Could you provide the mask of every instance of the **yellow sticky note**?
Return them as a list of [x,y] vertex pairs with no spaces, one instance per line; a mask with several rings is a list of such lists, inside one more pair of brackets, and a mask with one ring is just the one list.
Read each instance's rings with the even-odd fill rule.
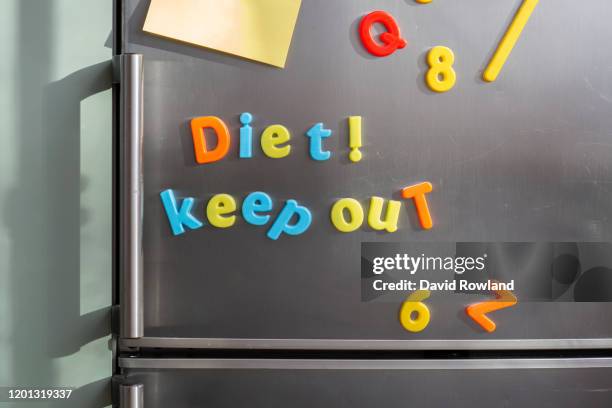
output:
[[301,3],[301,0],[151,0],[143,30],[149,33],[192,44],[209,48],[280,67],[284,67]]

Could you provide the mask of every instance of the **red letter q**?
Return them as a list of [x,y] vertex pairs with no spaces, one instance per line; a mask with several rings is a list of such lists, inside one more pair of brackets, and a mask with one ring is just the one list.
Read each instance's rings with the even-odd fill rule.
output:
[[[399,27],[394,19],[388,12],[378,10],[370,13],[363,17],[360,23],[359,32],[361,40],[365,48],[373,55],[380,57],[388,56],[397,50],[403,48],[407,45],[407,41],[401,38]],[[372,36],[371,30],[372,26],[377,23],[382,24],[387,31],[380,35],[380,40],[383,44],[376,42]]]

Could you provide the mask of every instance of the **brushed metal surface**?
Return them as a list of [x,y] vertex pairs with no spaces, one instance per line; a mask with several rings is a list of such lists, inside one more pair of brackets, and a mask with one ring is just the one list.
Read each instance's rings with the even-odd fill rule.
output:
[[120,116],[121,194],[120,229],[122,233],[120,241],[121,268],[120,332],[122,338],[138,338],[144,335],[143,265],[142,231],[143,227],[143,73],[143,56],[139,54],[124,54],[117,57],[120,79]]
[[121,348],[133,348],[137,347],[148,348],[193,349],[290,350],[556,350],[579,349],[612,349],[612,339],[567,338],[563,339],[471,339],[467,340],[445,339],[401,340],[351,339],[267,339],[227,338],[178,338],[144,337],[137,339],[120,339],[119,344]]
[[[612,4],[606,0],[540,2],[496,83],[484,84],[480,74],[519,4],[516,0],[415,3],[411,1],[304,1],[299,16],[286,68],[281,70],[146,35],[141,29],[148,1],[127,0],[124,45],[128,52],[143,53],[146,67],[144,87],[144,333],[146,337],[239,339],[420,340],[533,340],[612,339],[609,303],[524,303],[495,313],[498,330],[486,335],[464,317],[465,298],[443,303],[435,294],[429,301],[433,319],[424,333],[408,333],[398,324],[398,304],[361,301],[359,244],[363,241],[536,241],[551,242],[611,241],[612,175],[612,56],[602,44],[612,36],[609,20]],[[311,208],[315,221],[306,234],[273,242],[265,237],[266,229],[247,225],[242,221],[224,231],[210,226],[173,238],[158,196],[166,188],[197,199],[197,214],[202,219],[206,202],[214,193],[230,193],[240,201],[249,191],[267,191],[276,201],[274,216],[284,200],[293,198]],[[428,199],[435,223],[433,230],[420,231],[412,203],[404,205],[397,234],[380,234],[364,228],[352,234],[338,234],[328,221],[331,204],[339,197],[354,197],[366,204],[371,195],[397,199],[399,188],[426,179],[435,185]],[[363,13],[382,8],[394,14],[410,46],[387,58],[375,59],[365,54],[357,39],[356,26]],[[215,114],[227,122],[233,137],[229,156],[220,163],[195,165],[188,126],[190,117]],[[446,45],[455,51],[456,88],[444,95],[433,94],[424,86],[425,54],[433,45]],[[292,130],[292,155],[276,161],[264,157],[257,144],[263,127],[277,122]],[[302,134],[316,122],[323,122],[335,133],[326,145],[332,152],[331,160],[317,164],[309,159],[307,140]],[[358,164],[348,163],[347,116],[364,116],[364,159]],[[254,114],[255,158],[238,160],[238,115],[246,110]]]
[[143,385],[139,384],[125,385],[121,384],[119,387],[120,408],[144,408],[144,400]]
[[[441,369],[420,370],[380,368],[376,369],[293,369],[285,367],[265,370],[232,368],[228,369],[124,369],[129,380],[143,382],[147,408],[168,407],[178,408],[247,406],[252,407],[363,407],[383,406],[389,408],[412,406],[435,407],[533,407],[567,408],[572,407],[607,408],[612,402],[612,371],[609,367],[577,368],[455,369]],[[442,362],[440,367],[449,366],[448,362]]]
[[387,360],[383,359],[367,360],[352,359],[348,360],[320,359],[242,359],[236,358],[230,359],[166,358],[137,358],[122,357],[118,360],[120,368],[153,370],[164,369],[175,369],[180,370],[205,369],[280,370],[286,369],[297,370],[488,370],[511,369],[548,369],[571,368],[612,368],[612,358],[529,358],[507,359],[441,359]]

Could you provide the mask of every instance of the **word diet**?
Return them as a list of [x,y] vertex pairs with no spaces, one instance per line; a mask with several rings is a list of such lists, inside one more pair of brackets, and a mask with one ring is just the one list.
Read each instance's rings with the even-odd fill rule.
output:
[[[266,236],[273,240],[277,240],[284,234],[292,236],[300,235],[307,231],[313,221],[312,213],[307,207],[292,199],[287,200],[273,220],[271,213],[274,208],[274,201],[266,192],[257,191],[249,194],[244,198],[240,209],[243,218],[249,225],[264,226],[270,223]],[[230,131],[220,118],[212,116],[205,116],[191,119],[191,128],[196,162],[202,164],[215,162],[224,158],[228,153],[231,141]],[[183,197],[179,200],[173,189],[166,189],[160,193],[161,201],[173,234],[180,235],[187,231],[201,228],[204,224],[201,217],[194,215],[195,197]],[[338,231],[346,233],[355,231],[364,225],[365,215],[361,202],[353,198],[342,198],[335,201],[330,210],[330,221]],[[395,200],[388,200],[383,216],[385,201],[382,197],[371,197],[367,214],[367,223],[372,230],[391,232],[397,231],[398,220],[402,202]],[[238,205],[234,196],[225,193],[214,195],[208,202],[205,208],[205,215],[211,226],[218,228],[229,228],[235,224]],[[271,125],[263,130],[260,140],[263,152],[270,158],[277,159],[287,157],[291,147],[285,144],[291,140],[290,132],[283,125]],[[433,224],[425,196],[433,190],[430,182],[422,182],[417,184],[405,187],[401,191],[402,198],[413,200],[421,226],[425,229],[431,229]],[[310,141],[310,156],[314,161],[328,160],[331,154],[323,149],[323,139],[331,137],[332,131],[324,128],[323,123],[318,123],[305,132]],[[361,161],[362,133],[360,116],[352,116],[348,118],[349,126],[349,160],[354,163]],[[252,121],[252,114],[245,112],[240,117],[241,125],[239,139],[240,145],[239,154],[240,158],[252,158],[253,129],[250,125]],[[215,135],[217,143],[214,149],[207,150],[207,133]]]

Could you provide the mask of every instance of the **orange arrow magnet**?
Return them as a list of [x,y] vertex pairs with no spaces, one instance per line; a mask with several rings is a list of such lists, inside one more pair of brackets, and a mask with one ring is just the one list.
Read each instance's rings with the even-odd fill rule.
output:
[[516,297],[512,292],[504,290],[495,291],[496,296],[496,300],[485,301],[473,304],[466,307],[466,313],[485,330],[490,333],[495,331],[497,325],[485,314],[513,306],[518,302]]

